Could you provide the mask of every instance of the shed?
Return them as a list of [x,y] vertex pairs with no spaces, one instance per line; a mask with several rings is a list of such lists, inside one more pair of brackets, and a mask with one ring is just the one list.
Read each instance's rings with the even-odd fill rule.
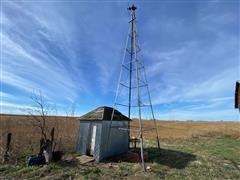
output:
[[[130,119],[122,114],[117,110],[110,107],[103,106],[96,109],[80,117],[80,125],[78,133],[77,144],[76,150],[81,154],[85,155],[89,155],[94,157],[96,161],[100,161],[109,157],[123,153],[128,152],[129,134],[128,136],[129,123]],[[111,123],[111,117],[114,109],[114,115],[112,121],[112,126]]]

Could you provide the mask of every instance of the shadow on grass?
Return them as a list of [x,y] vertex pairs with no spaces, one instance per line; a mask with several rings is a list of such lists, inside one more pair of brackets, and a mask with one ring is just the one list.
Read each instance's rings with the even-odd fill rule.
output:
[[145,161],[148,162],[154,162],[163,165],[165,165],[171,168],[183,169],[184,168],[192,161],[196,160],[196,156],[192,154],[174,150],[166,149],[161,149],[160,152],[158,148],[146,148],[145,150],[148,154],[148,160]]
[[[174,150],[167,149],[163,149],[159,150],[158,148],[145,148],[144,151],[145,157],[144,155],[145,162],[152,163],[156,163],[158,164],[167,166],[171,168],[182,169],[186,167],[190,162],[196,160],[196,156],[192,154]],[[105,161],[103,162],[125,162],[136,163],[141,162],[140,157],[140,149],[138,148],[136,149],[131,149],[131,151],[130,155],[124,154],[119,155],[114,157],[112,157]]]

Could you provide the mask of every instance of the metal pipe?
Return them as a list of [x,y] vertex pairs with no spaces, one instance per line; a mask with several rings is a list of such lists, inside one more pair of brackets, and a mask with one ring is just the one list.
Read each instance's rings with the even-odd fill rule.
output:
[[132,8],[132,14],[133,22],[132,20],[133,26],[133,30],[132,28],[133,34],[133,46],[134,54],[136,73],[136,85],[137,95],[138,101],[137,99],[138,107],[139,123],[139,132],[140,143],[141,153],[141,158],[143,169],[145,172],[146,170],[144,159],[143,141],[142,127],[141,110],[140,96],[139,79],[139,72],[138,63],[136,47],[136,40],[135,21],[136,20],[135,16],[135,12]]

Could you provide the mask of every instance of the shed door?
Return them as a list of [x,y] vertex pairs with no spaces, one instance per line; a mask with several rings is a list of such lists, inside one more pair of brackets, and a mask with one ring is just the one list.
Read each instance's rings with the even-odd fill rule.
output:
[[93,124],[92,127],[91,143],[90,148],[90,154],[93,155],[94,155],[95,142],[96,136],[96,128],[97,128],[96,124]]

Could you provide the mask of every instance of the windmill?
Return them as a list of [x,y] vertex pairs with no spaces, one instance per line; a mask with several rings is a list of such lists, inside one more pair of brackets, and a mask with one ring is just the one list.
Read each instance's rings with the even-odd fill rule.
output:
[[[147,129],[150,131],[154,130],[156,134],[156,139],[158,148],[160,151],[160,146],[157,126],[156,121],[154,114],[153,109],[150,93],[143,60],[140,54],[141,51],[138,36],[137,29],[136,6],[132,5],[133,6],[128,7],[131,17],[129,24],[129,29],[128,33],[122,61],[121,69],[118,83],[111,120],[112,121],[115,109],[120,109],[127,114],[129,119],[134,118],[138,118],[138,126],[134,128],[134,127],[127,129],[121,129],[123,130],[127,130],[130,139],[130,131],[138,131],[139,135],[141,154],[141,158],[142,164],[144,171],[146,170],[144,160],[144,151],[143,134],[142,117],[143,109],[149,108],[149,113],[154,124],[154,129]],[[112,128],[118,128],[114,127],[110,123],[110,132]]]

